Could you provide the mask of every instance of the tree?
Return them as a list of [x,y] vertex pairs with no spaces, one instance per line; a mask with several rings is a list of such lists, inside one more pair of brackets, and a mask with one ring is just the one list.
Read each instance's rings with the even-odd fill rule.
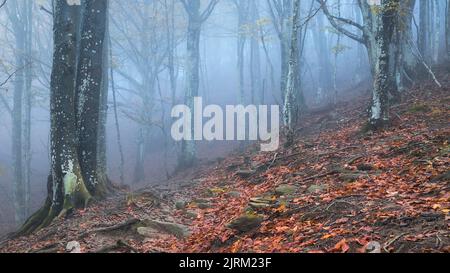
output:
[[245,85],[244,78],[245,80],[244,71],[244,56],[245,46],[247,38],[246,37],[245,28],[248,18],[249,11],[250,5],[250,1],[246,0],[233,0],[237,13],[238,17],[237,32],[237,51],[238,75],[239,79],[238,81],[239,85],[238,90],[239,90],[238,99],[239,103],[244,104],[245,100],[245,91],[244,87]]
[[[183,5],[188,18],[187,37],[187,45],[186,49],[187,58],[185,68],[185,74],[186,84],[185,95],[186,105],[192,109],[194,108],[194,97],[198,96],[199,90],[200,56],[200,38],[202,25],[209,17],[220,0],[210,0],[203,12],[200,11],[201,7],[200,0],[180,0]],[[183,140],[178,164],[180,168],[188,167],[194,164],[196,157],[196,151],[194,139],[193,121],[194,117],[192,115],[191,130],[191,140]]]
[[82,12],[83,16],[82,21],[81,28],[78,63],[76,78],[76,112],[78,147],[78,155],[82,171],[83,178],[90,193],[96,196],[105,196],[107,191],[105,187],[107,183],[106,173],[100,172],[98,157],[99,154],[97,149],[99,142],[100,111],[105,102],[102,103],[102,94],[106,96],[108,92],[103,92],[103,82],[107,83],[107,76],[105,79],[105,57],[104,48],[107,43],[106,35],[107,17],[107,0],[94,0],[85,2]]
[[446,33],[445,31],[446,37],[446,48],[448,61],[450,61],[450,0],[447,0],[446,11]]
[[51,129],[50,135],[51,147],[51,168],[47,186],[47,196],[44,206],[28,219],[17,235],[26,234],[49,224],[56,217],[63,214],[72,209],[86,207],[91,198],[100,198],[106,196],[107,182],[98,171],[98,135],[101,89],[104,74],[103,69],[103,50],[105,38],[107,10],[107,0],[101,0],[83,1],[82,5],[64,0],[56,0],[54,10],[54,51],[50,93]]
[[431,0],[419,0],[419,7],[420,17],[418,35],[418,46],[419,50],[425,61],[430,61],[430,48],[431,42],[429,38],[430,32],[430,4]]
[[300,88],[296,85],[296,76],[298,73],[298,65],[297,61],[299,52],[298,51],[298,40],[300,25],[299,27],[300,7],[300,0],[296,0],[294,3],[294,14],[292,20],[292,35],[290,48],[289,61],[287,81],[285,94],[284,105],[284,124],[287,128],[288,132],[288,145],[292,141],[294,116],[296,112],[295,95],[296,89]]
[[[11,111],[13,129],[12,134],[13,176],[13,181],[14,189],[13,194],[16,224],[22,224],[29,214],[30,200],[30,169],[31,156],[30,137],[31,125],[31,102],[32,66],[31,53],[32,47],[32,11],[33,1],[12,1],[6,7],[7,14],[12,26],[15,42],[15,65],[17,70],[14,75],[14,86],[13,105]],[[2,6],[6,3],[5,1]]]
[[390,56],[390,52],[391,44],[393,40],[394,32],[398,23],[399,0],[382,0],[380,5],[376,7],[379,10],[375,13],[376,17],[374,21],[376,27],[375,30],[376,53],[376,57],[374,65],[374,80],[372,94],[372,101],[370,111],[369,127],[376,130],[386,125],[389,121],[389,98],[388,96],[391,90],[395,88],[394,77],[390,69],[390,62],[394,60]]
[[250,0],[250,19],[251,26],[250,47],[250,65],[251,93],[251,103],[254,104],[256,103],[256,97],[263,96],[262,92],[263,92],[261,84],[261,71],[260,48],[260,44],[259,33],[257,25],[260,18],[258,6],[256,3],[256,0]]
[[[127,91],[130,101],[120,106],[126,117],[138,124],[136,156],[133,178],[135,184],[145,180],[145,159],[150,149],[151,139],[155,132],[154,128],[161,129],[161,124],[155,119],[158,106],[155,102],[157,98],[157,76],[167,69],[169,74],[171,92],[170,96],[171,104],[175,104],[176,98],[176,77],[175,50],[181,39],[177,35],[175,27],[175,3],[141,0],[136,1],[136,5],[129,5],[121,1],[115,1],[113,7],[118,9],[121,14],[111,17],[113,36],[113,44],[117,49],[118,55],[125,55],[122,65],[128,68],[116,67],[117,73],[130,84],[130,87],[121,89]],[[165,12],[161,15],[160,8]],[[138,103],[132,103],[137,99]]]
[[[377,44],[376,36],[378,25],[379,6],[374,2],[370,4],[372,2],[365,0],[356,0],[361,12],[363,19],[361,24],[349,19],[333,15],[329,10],[326,0],[316,0],[321,4],[322,8],[330,23],[333,27],[346,36],[351,39],[362,44],[366,47],[372,76],[375,77],[375,68],[378,57]],[[391,59],[392,67],[396,68],[396,76],[401,80],[397,81],[396,89],[390,90],[395,93],[390,95],[397,95],[397,89],[401,89],[399,84],[404,81],[405,75],[410,79],[414,79],[419,63],[414,53],[411,45],[413,10],[415,4],[415,0],[401,1],[397,8],[397,15],[400,19],[395,31],[397,36],[398,43],[397,50],[390,50],[389,55]],[[349,26],[356,30],[354,33],[345,26]]]
[[333,74],[331,69],[332,65],[330,58],[330,50],[327,45],[327,41],[326,30],[324,26],[324,16],[323,12],[319,12],[315,18],[315,28],[311,30],[311,33],[314,41],[314,45],[319,63],[319,72],[320,78],[317,95],[321,96],[325,93],[330,91],[333,87]]
[[280,87],[282,100],[284,101],[288,74],[288,66],[290,50],[290,41],[292,26],[291,27],[292,18],[291,20],[292,10],[292,0],[267,0],[267,2],[272,21],[280,43],[281,70]]

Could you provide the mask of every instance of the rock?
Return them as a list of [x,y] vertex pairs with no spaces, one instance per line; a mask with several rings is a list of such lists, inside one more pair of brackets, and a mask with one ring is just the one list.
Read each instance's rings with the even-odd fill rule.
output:
[[217,196],[226,192],[226,190],[222,188],[217,188],[218,187],[214,188],[211,188],[207,190],[207,192],[208,196],[212,197],[213,196]]
[[67,243],[66,247],[66,251],[70,253],[81,253],[81,246],[79,242],[75,241],[71,241]]
[[326,189],[326,186],[324,185],[320,185],[314,184],[316,185],[310,185],[312,186],[308,187],[307,192],[311,194],[315,193],[319,193]]
[[430,182],[433,183],[437,183],[441,181],[449,181],[450,179],[450,171],[447,171],[447,172],[440,175],[436,176],[433,178],[432,178]]
[[373,253],[377,254],[381,253],[381,244],[379,242],[375,241],[370,241],[365,247],[365,252],[368,253]]
[[155,239],[160,237],[158,231],[152,228],[146,227],[138,227],[137,229],[137,233],[147,238],[150,238]]
[[232,191],[228,193],[228,197],[229,196],[233,198],[239,198],[241,194],[240,192],[236,191]]
[[190,219],[194,219],[198,218],[198,214],[194,211],[190,210],[186,210],[188,211],[184,211],[186,212],[184,213],[186,217]]
[[275,193],[279,195],[290,195],[294,194],[297,190],[298,188],[296,186],[290,185],[280,185],[275,189]]
[[361,171],[370,171],[375,169],[373,165],[367,164],[359,164],[357,167],[358,170]]
[[242,178],[248,178],[256,173],[255,172],[254,170],[240,170],[236,172],[236,176],[237,175]]
[[185,201],[177,201],[175,204],[175,206],[177,210],[181,210],[185,209],[187,204],[186,203]]
[[414,113],[423,113],[430,112],[431,110],[431,109],[428,105],[424,104],[414,104],[414,105],[410,107],[409,112]]
[[271,204],[275,203],[275,199],[271,199],[270,197],[266,197],[262,196],[264,197],[259,197],[251,198],[250,200],[251,202],[260,203],[264,203]]
[[145,226],[163,232],[173,235],[179,238],[184,238],[189,236],[190,232],[188,227],[180,224],[170,222],[166,222],[149,219],[147,219],[143,221],[143,222]]
[[211,199],[195,198],[191,201],[194,203],[200,204],[201,203],[208,203],[212,200]]
[[353,173],[347,172],[349,173],[342,173],[339,177],[339,179],[343,182],[344,182],[348,183],[353,182],[359,179],[363,174],[361,173]]
[[260,226],[263,220],[263,217],[259,215],[255,214],[244,214],[232,221],[227,225],[227,227],[235,230],[242,233],[250,231]]
[[199,209],[207,209],[212,207],[213,206],[209,203],[198,203],[197,206]]
[[270,207],[272,205],[265,203],[251,202],[250,201],[249,206],[256,209],[261,209]]

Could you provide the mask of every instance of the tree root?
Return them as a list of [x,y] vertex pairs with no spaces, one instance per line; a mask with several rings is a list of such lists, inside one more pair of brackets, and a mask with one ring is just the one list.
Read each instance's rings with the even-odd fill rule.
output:
[[138,250],[122,240],[118,240],[116,243],[111,245],[105,246],[93,252],[98,253],[107,253],[107,252],[116,250],[121,248],[125,248],[129,250],[133,253],[137,253],[139,252]]
[[18,231],[12,234],[11,238],[16,238],[27,235],[31,233],[36,230],[42,225],[49,214],[50,209],[51,205],[51,199],[47,198],[43,207],[33,214],[22,226]]
[[105,227],[94,229],[87,231],[83,233],[79,236],[79,238],[83,238],[92,233],[101,232],[106,232],[118,230],[122,229],[127,228],[130,226],[137,224],[141,222],[139,219],[135,218],[134,218],[121,223],[120,223],[116,225]]

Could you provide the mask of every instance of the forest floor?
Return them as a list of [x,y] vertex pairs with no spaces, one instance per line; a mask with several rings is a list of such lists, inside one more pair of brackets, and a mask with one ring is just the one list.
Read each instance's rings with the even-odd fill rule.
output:
[[379,133],[362,133],[361,129],[366,121],[367,96],[339,105],[337,110],[306,115],[300,122],[302,126],[297,132],[295,145],[270,153],[257,152],[257,145],[253,145],[243,153],[235,152],[227,157],[179,174],[166,184],[149,187],[133,193],[119,193],[82,211],[78,211],[29,236],[5,241],[0,245],[0,252],[66,252],[67,242],[76,241],[81,245],[80,252],[450,252],[450,157],[450,91],[450,76],[443,73],[438,76],[444,88],[438,89],[432,81],[407,91],[401,103],[392,107],[393,126]]

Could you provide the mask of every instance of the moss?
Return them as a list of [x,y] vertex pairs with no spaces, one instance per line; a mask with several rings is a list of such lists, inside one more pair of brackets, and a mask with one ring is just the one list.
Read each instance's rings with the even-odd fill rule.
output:
[[428,105],[424,104],[414,104],[414,105],[410,107],[408,111],[411,113],[426,113],[431,111],[430,107]]
[[51,204],[51,201],[48,197],[43,207],[41,208],[28,219],[19,230],[18,232],[17,232],[12,236],[13,238],[21,236],[27,235],[34,231],[43,223],[49,212]]
[[260,225],[263,221],[263,217],[257,214],[251,213],[246,213],[230,222],[227,226],[227,227],[235,230],[242,233],[250,231],[260,226]]
[[367,135],[377,131],[380,131],[387,128],[391,125],[391,122],[388,120],[378,120],[374,121],[369,121],[364,124],[360,130],[360,134],[364,136],[365,135]]
[[[62,179],[63,189],[63,202],[55,204],[52,203],[51,197],[47,198],[44,206],[31,216],[24,224],[19,231],[14,234],[13,237],[24,236],[49,225],[56,217],[64,217],[66,213],[73,209],[82,209],[86,208],[93,197],[87,188],[82,177],[80,169],[70,161],[66,169],[66,173]],[[95,190],[94,196],[101,198],[105,196],[110,192],[114,191],[114,188],[112,184],[106,176],[105,177],[104,183],[99,183],[98,187]],[[48,185],[52,184],[50,176],[49,178]]]
[[64,213],[73,208],[78,208],[82,209],[86,207],[89,201],[92,197],[85,185],[80,173],[79,174],[79,170],[76,175],[74,172],[69,172],[65,175],[63,179],[64,189],[64,194],[63,213]]

